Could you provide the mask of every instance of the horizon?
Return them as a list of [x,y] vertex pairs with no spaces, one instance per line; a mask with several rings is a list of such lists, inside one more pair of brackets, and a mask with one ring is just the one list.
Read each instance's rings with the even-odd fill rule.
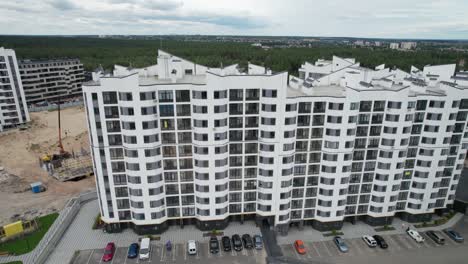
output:
[[41,1],[18,0],[4,3],[0,7],[0,24],[3,30],[0,34],[11,35],[82,35],[166,35],[170,34],[191,35],[234,35],[257,36],[320,36],[324,37],[349,36],[354,38],[403,39],[423,39],[464,40],[468,34],[468,16],[464,13],[468,8],[468,2],[461,0],[413,0],[409,3],[405,0],[383,1],[361,0],[351,2],[344,0],[332,0],[324,2],[297,0],[293,4],[279,0],[261,0],[255,1],[239,0],[234,3],[229,1],[189,0],[50,0]]

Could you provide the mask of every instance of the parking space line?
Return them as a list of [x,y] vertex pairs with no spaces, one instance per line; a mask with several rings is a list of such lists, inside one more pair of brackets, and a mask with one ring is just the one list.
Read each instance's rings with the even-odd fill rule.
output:
[[211,258],[212,256],[211,251],[210,253],[209,245],[207,248],[207,258]]
[[420,234],[425,238],[425,242],[423,242],[424,246],[429,247],[437,247],[441,246],[434,241],[425,233],[424,234]]
[[178,246],[177,244],[174,244],[172,251],[171,249],[172,253],[171,251],[172,256],[172,260],[175,261],[176,259],[176,255],[178,254],[176,254]]
[[314,247],[313,243],[311,243],[311,248],[314,249],[317,254],[318,257],[321,257],[321,255],[317,247]]
[[[128,258],[126,256],[125,258],[125,254],[124,256],[125,260],[124,258],[124,264],[126,264]],[[138,258],[139,258],[137,254],[137,264],[138,262]],[[128,252],[127,253],[128,255]]]
[[398,241],[408,249],[411,249],[415,247],[411,245],[413,244],[409,242],[408,243],[407,236],[406,234],[401,234],[403,235],[397,235],[393,238]]
[[327,245],[326,241],[322,241],[324,242],[321,242],[321,246],[322,244],[325,249],[329,257],[330,256],[334,256],[331,252],[331,251]]
[[184,256],[184,261],[188,260],[187,259],[187,246],[185,242],[183,245],[184,254],[183,252]]
[[334,256],[335,255],[331,253],[332,251],[334,252],[336,251],[330,248],[330,244],[328,242],[332,243],[332,248],[334,244],[332,241],[325,241],[323,242],[330,256]]
[[405,238],[409,241],[409,243],[418,248],[422,248],[421,243],[416,242],[413,238],[406,234]]
[[302,257],[297,251],[293,245],[290,245],[290,246],[295,254],[297,259],[302,259]]
[[253,251],[253,255],[257,256],[258,255],[257,250],[258,249],[254,249]]
[[165,260],[165,256],[166,252],[165,251],[165,247],[162,247],[161,250],[161,256],[160,261],[163,262],[161,261]]
[[372,250],[368,250],[366,249],[370,249],[367,245],[366,243],[365,248],[364,250],[357,239],[350,239],[349,242],[351,246],[355,247],[356,250],[359,255],[363,254],[365,250],[367,255],[368,254],[372,254],[375,252]]
[[91,252],[91,254],[90,254],[86,263],[88,264],[94,252],[94,248]]
[[390,244],[389,242],[389,247],[392,252],[394,250],[391,250],[396,248],[398,249],[394,251],[398,251],[402,249],[402,247],[394,240],[393,236],[389,236],[384,239],[388,239],[386,240],[393,242]]
[[[199,254],[200,250],[196,250],[196,254],[195,258],[197,259],[201,259],[200,258]],[[202,245],[198,242],[196,242],[197,246],[198,249],[202,248],[199,246]]]
[[115,247],[115,249],[112,260],[111,259],[111,264],[113,264],[113,262],[115,258],[117,255],[118,247]]
[[444,238],[447,245],[448,244],[453,246],[457,246],[460,245],[460,244],[452,240],[448,235],[443,232],[440,232]]

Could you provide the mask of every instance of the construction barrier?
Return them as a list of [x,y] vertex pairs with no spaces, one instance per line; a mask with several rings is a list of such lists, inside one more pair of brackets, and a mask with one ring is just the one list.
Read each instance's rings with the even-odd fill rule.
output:
[[3,227],[5,237],[9,237],[22,233],[24,230],[22,221],[16,221],[18,222],[11,223],[4,226]]

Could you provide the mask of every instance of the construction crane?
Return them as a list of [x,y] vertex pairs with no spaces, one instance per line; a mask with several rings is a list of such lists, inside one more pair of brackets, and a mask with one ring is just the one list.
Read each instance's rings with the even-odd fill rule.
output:
[[42,161],[47,162],[49,162],[53,160],[61,159],[65,159],[70,157],[70,153],[69,153],[64,149],[62,141],[62,137],[61,120],[61,105],[60,107],[61,101],[59,96],[57,103],[58,109],[57,115],[58,113],[58,144],[59,152],[58,154],[54,154],[52,155],[46,154],[42,157]]

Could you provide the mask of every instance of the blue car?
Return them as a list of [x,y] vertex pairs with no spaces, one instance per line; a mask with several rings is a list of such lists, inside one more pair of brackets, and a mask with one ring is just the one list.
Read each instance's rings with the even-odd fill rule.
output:
[[138,243],[133,243],[129,246],[128,253],[127,257],[130,258],[136,258],[138,255],[139,250],[139,246]]
[[444,232],[453,240],[459,243],[465,242],[464,241],[464,239],[459,233],[452,229],[445,229]]
[[334,241],[340,251],[344,253],[348,252],[348,247],[344,240],[341,237],[337,236],[334,239]]

